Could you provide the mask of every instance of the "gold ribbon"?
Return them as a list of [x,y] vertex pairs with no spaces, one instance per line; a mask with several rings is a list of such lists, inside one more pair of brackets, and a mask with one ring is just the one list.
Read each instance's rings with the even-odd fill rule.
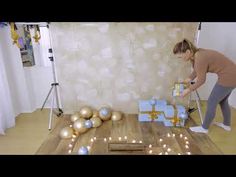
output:
[[175,105],[174,106],[174,117],[172,118],[165,118],[171,121],[176,128],[177,124],[179,124],[180,126],[180,124],[183,120],[178,117],[178,112]]
[[150,121],[154,121],[154,120],[158,118],[156,117],[162,113],[161,111],[156,111],[155,108],[155,104],[153,104],[152,107],[152,111],[143,111],[139,113],[144,114],[148,114],[150,119],[152,120]]

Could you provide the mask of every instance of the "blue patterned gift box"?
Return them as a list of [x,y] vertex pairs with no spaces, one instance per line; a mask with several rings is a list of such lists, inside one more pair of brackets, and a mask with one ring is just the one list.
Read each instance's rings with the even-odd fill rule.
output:
[[186,119],[188,118],[186,110],[184,106],[180,105],[176,105],[175,109],[174,106],[170,105],[167,105],[167,106],[164,112],[165,116],[165,119],[163,121],[164,125],[167,126],[173,126],[184,127]]
[[139,121],[143,122],[148,121],[162,121],[163,119],[163,114],[162,116],[160,115],[164,113],[163,112],[167,104],[167,101],[165,100],[161,100],[151,99],[149,100],[140,100],[139,103],[139,115],[138,117]]
[[185,120],[188,118],[186,110],[184,106],[180,105],[176,105],[175,107],[171,105],[168,105],[166,100],[159,100],[151,99],[149,100],[140,100],[139,103],[139,113],[138,120],[141,122],[146,122],[153,121],[164,122],[162,123],[166,126],[176,126],[183,127],[185,124]]

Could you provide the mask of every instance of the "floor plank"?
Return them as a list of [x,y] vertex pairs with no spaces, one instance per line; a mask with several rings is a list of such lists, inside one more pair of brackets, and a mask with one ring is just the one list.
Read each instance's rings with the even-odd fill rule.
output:
[[56,123],[47,138],[44,142],[39,148],[36,153],[37,154],[53,154],[59,143],[60,143],[61,139],[59,135],[60,134],[60,130],[65,127],[70,125],[71,123],[70,119],[68,118],[71,116],[67,115],[64,115],[64,116],[57,119]]
[[[186,127],[165,127],[161,122],[139,122],[137,115],[133,114],[125,115],[122,120],[115,122],[111,120],[102,122],[104,123],[98,128],[93,128],[75,138],[73,143],[71,140],[60,140],[59,135],[60,129],[70,124],[70,120],[67,118],[60,120],[55,128],[48,137],[38,151],[39,154],[68,154],[68,150],[72,150],[71,154],[78,154],[78,151],[81,146],[90,146],[89,154],[96,155],[94,154],[121,155],[142,155],[149,154],[147,155],[184,154],[222,154],[218,147],[213,143],[207,135],[194,133],[188,130],[188,127],[196,125],[196,123],[191,119],[186,123]],[[111,147],[111,146],[113,146],[113,151]],[[126,135],[127,139],[124,138]],[[71,144],[70,147],[67,145]],[[137,145],[137,147],[133,146]]]

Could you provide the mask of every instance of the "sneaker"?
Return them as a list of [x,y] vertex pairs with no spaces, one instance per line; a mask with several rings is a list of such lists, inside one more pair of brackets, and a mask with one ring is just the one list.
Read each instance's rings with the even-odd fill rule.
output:
[[205,129],[201,126],[198,126],[194,127],[190,127],[190,130],[197,133],[208,133],[208,129]]
[[227,131],[231,131],[231,127],[229,126],[227,126],[222,123],[218,122],[214,122],[214,124],[222,128]]

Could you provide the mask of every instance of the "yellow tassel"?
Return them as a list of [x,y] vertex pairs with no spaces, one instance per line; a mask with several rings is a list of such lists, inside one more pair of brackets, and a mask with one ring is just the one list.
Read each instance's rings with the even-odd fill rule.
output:
[[14,23],[10,23],[11,29],[11,37],[13,40],[13,45],[16,44],[19,49],[20,47],[20,45],[18,39],[19,39],[19,35],[17,33],[14,28]]
[[38,43],[40,38],[41,38],[41,37],[39,32],[36,28],[35,26],[35,36],[32,37],[34,38],[36,43]]

